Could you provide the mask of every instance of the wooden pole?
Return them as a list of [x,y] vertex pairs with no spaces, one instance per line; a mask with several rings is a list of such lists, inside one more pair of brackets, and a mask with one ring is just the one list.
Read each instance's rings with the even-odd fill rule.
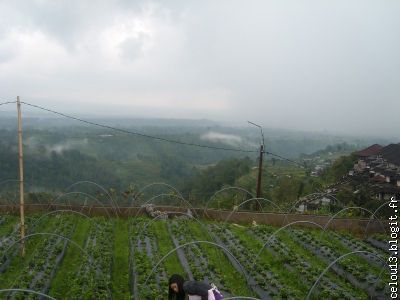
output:
[[[261,126],[252,122],[248,121],[248,123],[260,128],[261,135],[261,139],[260,152],[259,159],[258,174],[256,192],[256,197],[258,198],[262,198],[261,193],[261,187],[263,162],[264,146],[265,144],[263,131]],[[262,209],[262,207],[258,200],[257,202],[257,208],[260,212]]]
[[[260,148],[259,164],[258,171],[258,178],[257,183],[256,196],[257,198],[261,198],[261,182],[262,176],[263,158],[263,151],[264,153],[263,145],[261,145]],[[259,209],[261,208],[259,207],[258,207]]]
[[24,187],[23,164],[23,158],[22,135],[22,127],[21,108],[20,99],[18,95],[17,97],[17,101],[18,121],[18,134],[19,156],[19,170],[20,186],[19,184],[20,192],[20,219],[21,241],[21,256],[24,257],[25,255],[25,227],[24,204]]

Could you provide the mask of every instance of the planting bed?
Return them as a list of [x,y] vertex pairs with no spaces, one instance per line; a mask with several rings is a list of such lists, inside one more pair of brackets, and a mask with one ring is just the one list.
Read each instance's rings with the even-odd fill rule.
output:
[[[110,219],[102,217],[86,218],[78,215],[61,213],[47,216],[29,215],[27,219],[27,234],[31,236],[25,240],[26,253],[23,259],[20,254],[18,216],[0,214],[0,289],[18,288],[32,290],[46,294],[58,299],[168,299],[168,277],[177,272],[188,279],[203,280],[217,285],[225,297],[243,296],[264,299],[305,299],[314,283],[331,262],[348,252],[361,251],[345,257],[332,266],[313,289],[310,299],[388,299],[388,268],[383,266],[381,260],[386,261],[388,253],[385,247],[385,235],[374,235],[364,239],[343,233],[296,227],[289,227],[275,234],[279,228],[262,225],[248,226],[196,220],[181,216],[164,220],[155,220],[148,218]],[[8,292],[0,294],[0,298],[15,299],[45,299],[27,292]]]

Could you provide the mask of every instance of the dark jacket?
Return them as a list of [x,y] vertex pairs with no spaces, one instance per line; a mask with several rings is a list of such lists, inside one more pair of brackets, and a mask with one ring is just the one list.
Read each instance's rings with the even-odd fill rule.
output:
[[190,295],[194,295],[201,296],[202,300],[208,300],[208,290],[212,288],[210,285],[204,282],[196,281],[185,281],[183,285],[183,289],[186,293]]

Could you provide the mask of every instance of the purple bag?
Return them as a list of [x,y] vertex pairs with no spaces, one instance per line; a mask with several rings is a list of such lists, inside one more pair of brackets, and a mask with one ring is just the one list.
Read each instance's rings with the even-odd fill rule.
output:
[[222,300],[223,298],[223,296],[219,291],[215,285],[216,284],[211,283],[212,289],[211,289],[213,293],[214,297],[215,300]]
[[223,299],[223,295],[217,290],[213,290],[213,292],[215,300],[221,300]]

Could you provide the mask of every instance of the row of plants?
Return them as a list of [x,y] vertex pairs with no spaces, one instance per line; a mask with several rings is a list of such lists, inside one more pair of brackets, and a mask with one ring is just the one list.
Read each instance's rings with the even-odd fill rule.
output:
[[[212,241],[216,244],[211,245],[207,243],[203,244],[204,243],[199,244],[200,247],[207,256],[208,263],[211,269],[214,268],[220,282],[234,295],[246,295],[254,297],[258,297],[254,290],[253,282],[250,281],[247,272],[243,272],[242,268],[233,257],[230,256],[223,247],[219,238],[213,233],[211,231],[206,223],[192,222],[188,220],[185,227],[190,228],[194,240]],[[220,224],[215,222],[211,223],[220,226]]]
[[390,253],[388,245],[388,236],[386,236],[382,234],[377,234],[366,238],[365,241],[366,242],[374,248],[384,252],[386,255]]
[[[20,243],[16,244],[21,238],[20,228],[20,224],[15,216],[6,214],[2,216],[3,225],[0,228],[0,274],[6,271],[13,259],[20,251]],[[32,217],[27,217],[25,221],[25,236],[26,236],[35,232],[31,230],[31,226],[39,216],[34,216]],[[55,219],[57,223],[56,227],[61,224],[61,220]],[[30,239],[25,239],[23,243],[28,243]],[[40,225],[36,230],[40,228]]]
[[[36,247],[32,256],[28,264],[22,269],[19,277],[15,281],[13,288],[19,288],[35,290],[46,294],[55,275],[58,268],[64,257],[66,249],[69,241],[58,236],[50,235],[52,236],[45,236]],[[58,223],[54,225],[55,230],[52,233],[68,238],[72,235],[75,229],[75,225],[72,218],[58,216]],[[18,293],[16,295],[16,299],[25,299],[25,295]]]
[[332,239],[335,239],[350,251],[366,251],[371,253],[364,253],[364,252],[357,254],[359,256],[363,258],[369,262],[369,263],[374,264],[378,266],[382,266],[382,261],[376,257],[380,257],[386,260],[387,256],[387,248],[385,252],[384,250],[376,247],[371,243],[363,241],[347,233],[340,234],[335,232],[330,232]]
[[[329,232],[322,234],[319,230],[294,228],[281,231],[276,237],[269,239],[278,228],[263,225],[243,226],[235,224],[223,224],[216,222],[197,222],[189,218],[176,218],[161,220],[140,217],[120,220],[120,229],[125,228],[126,243],[122,243],[129,254],[129,265],[125,266],[127,275],[126,287],[130,286],[130,297],[137,299],[167,299],[168,277],[174,273],[178,273],[189,279],[203,280],[215,283],[226,296],[250,296],[262,299],[304,299],[313,284],[321,273],[329,264],[342,255],[351,251],[368,251],[374,255],[351,255],[335,264],[319,283],[312,295],[312,299],[384,299],[388,297],[386,283],[388,279],[375,255],[387,259],[386,252],[352,235]],[[35,232],[51,232],[75,239],[88,255],[79,250],[69,271],[70,258],[67,253],[80,248],[56,236],[33,237],[26,243],[27,253],[24,260],[9,255],[9,265],[0,276],[0,288],[27,288],[55,295],[59,298],[80,299],[112,299],[115,295],[112,275],[119,271],[114,268],[115,242],[115,220],[101,217],[89,219],[68,215],[45,217],[37,226]],[[2,215],[0,221],[0,251],[19,238],[17,217]],[[182,248],[165,259],[151,275],[152,270],[165,254],[177,247],[195,241],[208,241],[218,244],[197,243]],[[63,277],[60,270],[68,273],[68,288],[56,289]],[[29,234],[33,223],[41,215],[27,218],[27,228]],[[9,297],[29,299],[28,294],[12,293]],[[255,259],[265,241],[269,241],[259,257]],[[368,237],[380,243],[384,236]],[[222,251],[222,247],[226,248],[235,258]]]
[[18,253],[19,249],[18,244],[14,247],[11,246],[20,239],[20,225],[16,222],[16,218],[13,218],[9,215],[0,216],[1,221],[0,222],[0,274],[5,272],[10,264],[13,257]]
[[[340,260],[334,265],[332,266],[332,270],[338,275],[342,277],[357,289],[361,290],[367,293],[369,297],[383,299],[388,296],[385,287],[385,275],[381,276],[381,268],[376,267],[362,257],[356,255],[350,255]],[[292,238],[315,255],[326,262],[327,264],[332,262],[340,256],[350,252],[349,249],[344,246],[330,234],[323,234],[319,231],[298,229],[292,229],[290,232]]]
[[19,239],[19,223],[17,223],[9,216],[2,216],[0,228],[1,230],[0,237],[0,272],[3,272],[8,264],[11,258],[18,250],[14,249],[9,254],[4,252],[15,242]]
[[7,215],[3,215],[1,216],[0,217],[0,226],[2,226],[6,221],[8,216]]
[[[199,243],[200,244],[191,244],[183,248],[182,250],[188,263],[187,267],[192,275],[191,279],[204,281],[209,283],[212,282],[218,286],[220,291],[225,293],[223,295],[229,296],[233,294],[229,287],[229,284],[226,284],[224,277],[224,273],[219,264],[215,264],[206,252],[203,245]],[[190,223],[194,222],[186,218],[175,219],[168,223],[172,239],[176,241],[176,246],[183,245],[187,243],[193,242],[198,240],[191,230]],[[210,240],[206,233],[203,239]]]
[[[2,270],[0,273],[0,287],[6,288],[22,286],[26,288],[31,287],[40,291],[47,292],[50,283],[62,259],[66,246],[65,240],[54,235],[47,235],[31,236],[32,231],[30,226],[37,220],[38,216],[34,215],[26,218],[26,239],[24,240],[25,254],[23,258],[21,256],[21,244],[15,242],[20,239],[19,226],[15,217],[11,216],[11,223],[7,224],[9,232],[12,228],[13,233],[11,237],[12,242],[3,253],[3,262],[0,266]],[[68,236],[74,229],[71,220],[59,216],[55,218],[45,218],[46,222],[41,222],[36,228],[38,232],[43,232]],[[30,294],[12,293],[8,297],[27,299]],[[10,238],[10,236],[5,237]]]
[[[300,275],[299,278],[300,288],[303,292],[304,296],[308,293],[310,288],[314,283],[327,265],[327,264],[299,248],[296,244],[290,242],[290,238],[282,232],[275,236],[271,236],[277,229],[269,226],[259,225],[247,229],[247,232],[256,239],[261,241],[267,247],[262,251],[268,251],[273,254],[275,263],[282,265],[289,272],[294,272]],[[313,291],[313,297],[317,297],[335,299],[353,299],[366,297],[365,293],[356,289],[348,283],[340,279],[331,272],[322,278],[315,291]]]
[[130,223],[130,263],[131,285],[131,292],[135,299],[166,299],[168,291],[168,279],[166,270],[163,264],[160,265],[150,277],[150,274],[154,266],[161,258],[160,252],[158,250],[157,239],[154,232],[151,227],[146,226],[146,222],[150,219],[139,218],[137,219],[133,219]]
[[113,249],[114,227],[113,221],[105,218],[96,218],[96,222],[92,223],[85,242],[84,249],[88,255],[83,255],[81,264],[77,272],[75,277],[71,283],[71,287],[68,293],[68,297],[74,299],[112,299],[111,286],[111,278],[113,263]]
[[[212,223],[209,227],[211,231],[215,236],[217,241],[231,252],[243,267],[254,292],[262,299],[295,299],[299,294],[290,287],[285,286],[282,282],[271,269],[269,262],[264,256],[256,262],[254,260],[257,252],[256,247],[248,247],[243,239],[241,239],[230,230],[230,225],[226,225],[222,227]],[[237,265],[239,273],[242,270]]]

